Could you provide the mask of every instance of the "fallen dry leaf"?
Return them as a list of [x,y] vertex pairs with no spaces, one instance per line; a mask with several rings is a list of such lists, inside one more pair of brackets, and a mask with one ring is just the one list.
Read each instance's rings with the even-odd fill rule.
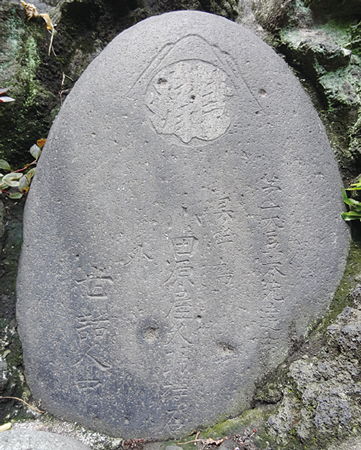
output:
[[37,9],[34,4],[28,3],[24,2],[26,1],[21,0],[21,3],[24,8],[26,12],[27,20],[30,20],[31,18],[35,18],[39,16],[42,17],[46,24],[46,29],[51,32],[51,37],[48,54],[50,55],[51,50],[54,36],[54,26],[50,18],[49,14],[45,13],[43,13],[39,14]]
[[206,445],[214,445],[218,446],[222,444],[223,443],[225,439],[214,440],[210,438],[207,439],[202,441],[203,444]]
[[7,423],[0,426],[0,432],[6,431],[11,429],[12,425],[11,423]]
[[27,19],[30,20],[31,18],[35,18],[39,16],[36,6],[30,3],[26,3],[25,1],[21,0],[21,3],[24,8],[26,12]]

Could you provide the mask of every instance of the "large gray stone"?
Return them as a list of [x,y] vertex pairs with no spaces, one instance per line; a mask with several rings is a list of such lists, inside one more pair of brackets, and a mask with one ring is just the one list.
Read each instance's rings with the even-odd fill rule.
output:
[[69,437],[41,431],[27,430],[12,430],[0,433],[0,450],[50,450],[48,449],[57,450],[90,450],[89,447],[74,439]]
[[26,206],[25,233],[18,283],[18,317],[28,381],[35,397],[53,414],[115,436],[158,439],[178,436],[249,406],[256,380],[282,362],[291,346],[327,308],[343,271],[348,247],[348,230],[341,217],[341,180],[324,129],[307,96],[284,62],[264,43],[244,28],[218,16],[186,11],[149,18],[119,35],[86,70],[68,97],[50,132]]

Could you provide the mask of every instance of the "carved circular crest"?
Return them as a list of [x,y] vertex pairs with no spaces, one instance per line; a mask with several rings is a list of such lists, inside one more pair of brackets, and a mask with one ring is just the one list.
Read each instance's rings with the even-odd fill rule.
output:
[[156,132],[164,136],[175,136],[183,144],[201,145],[207,141],[211,141],[223,135],[227,130],[231,122],[231,114],[230,99],[235,93],[230,79],[224,71],[215,65],[198,60],[187,60],[178,62],[164,68],[157,73],[148,86],[146,104],[150,120]]

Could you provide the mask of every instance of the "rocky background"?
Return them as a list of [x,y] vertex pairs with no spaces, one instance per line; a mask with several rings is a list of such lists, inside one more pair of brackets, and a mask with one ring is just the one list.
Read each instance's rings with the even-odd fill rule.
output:
[[[324,123],[346,186],[361,178],[361,0],[238,0],[168,0],[49,0],[33,2],[40,13],[48,13],[55,28],[53,46],[49,54],[51,34],[41,16],[27,20],[24,8],[16,0],[0,0],[0,88],[10,87],[8,94],[16,100],[11,103],[0,103],[0,158],[8,161],[15,170],[32,161],[28,150],[39,138],[46,138],[52,122],[66,96],[85,68],[118,33],[149,16],[179,9],[195,9],[219,14],[250,28],[276,50],[292,68],[309,94]],[[327,316],[319,323],[315,323],[301,342],[296,341],[287,361],[273,373],[259,381],[259,387],[254,397],[254,408],[237,417],[221,422],[211,429],[202,430],[197,443],[198,448],[219,447],[223,450],[237,449],[311,449],[316,450],[361,449],[361,229],[358,221],[351,225],[353,240],[345,274]],[[15,398],[20,398],[41,409],[41,405],[34,405],[24,377],[20,342],[16,331],[15,308],[15,286],[17,266],[22,240],[22,215],[25,199],[15,201],[0,192],[0,397],[14,397],[0,399],[0,425],[12,422],[13,428],[29,427],[72,435],[95,449],[126,449],[143,447],[143,442],[127,442],[102,436],[75,425],[62,423],[29,407]],[[171,443],[162,444],[145,444],[149,449],[164,448]],[[321,202],[325,193],[317,192],[314,202]],[[195,448],[193,442],[180,448]]]

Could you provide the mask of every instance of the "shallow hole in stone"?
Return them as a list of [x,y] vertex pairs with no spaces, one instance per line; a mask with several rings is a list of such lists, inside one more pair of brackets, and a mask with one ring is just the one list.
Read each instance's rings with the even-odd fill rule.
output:
[[231,345],[223,342],[219,342],[217,345],[218,349],[225,355],[231,355],[235,353],[235,348]]
[[159,78],[157,82],[157,84],[162,84],[167,83],[167,80],[164,78]]
[[153,343],[158,338],[159,332],[159,328],[151,326],[144,330],[144,339],[149,343]]
[[266,97],[266,91],[263,89],[259,89],[259,94],[264,97],[265,95]]

